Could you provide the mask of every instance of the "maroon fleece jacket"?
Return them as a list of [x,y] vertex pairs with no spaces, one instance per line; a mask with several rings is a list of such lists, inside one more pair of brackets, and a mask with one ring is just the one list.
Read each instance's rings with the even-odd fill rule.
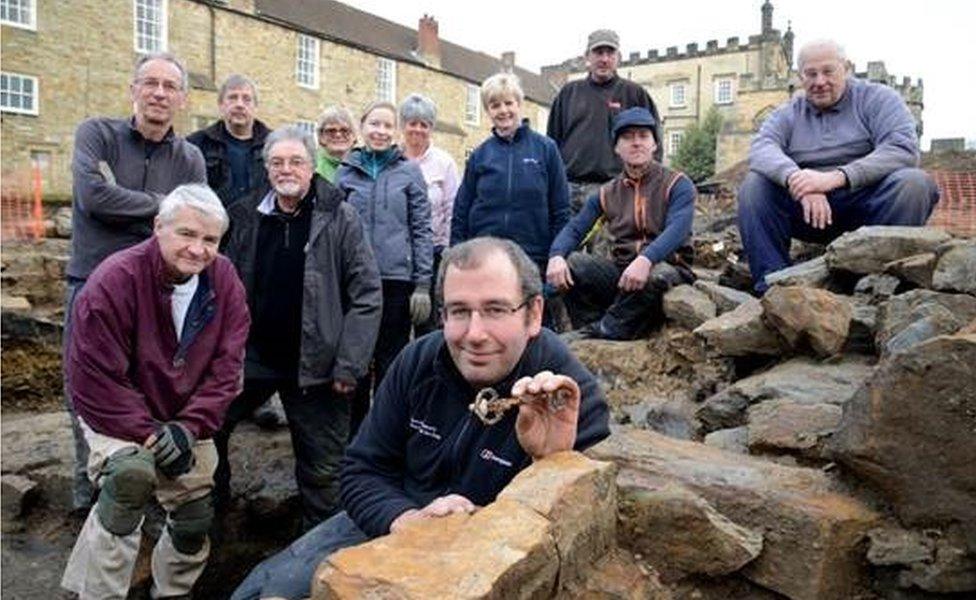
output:
[[198,439],[210,438],[221,426],[227,407],[240,391],[245,344],[250,321],[243,287],[231,263],[221,255],[200,276],[200,286],[188,312],[182,342],[177,341],[171,306],[172,287],[164,281],[164,263],[155,237],[110,256],[96,268],[76,298],[65,360],[69,392],[78,415],[97,433],[141,444],[165,421],[179,421]]

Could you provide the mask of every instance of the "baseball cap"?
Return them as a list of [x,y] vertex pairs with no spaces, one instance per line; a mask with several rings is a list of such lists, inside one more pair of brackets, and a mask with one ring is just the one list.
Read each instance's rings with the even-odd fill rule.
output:
[[657,136],[656,131],[656,122],[653,116],[648,109],[641,107],[633,107],[620,112],[614,120],[612,132],[614,145],[616,143],[619,136],[626,128],[640,127],[650,129],[656,140]]
[[619,50],[619,36],[615,31],[607,29],[601,29],[593,32],[589,35],[587,45],[587,52],[591,51],[596,48],[606,46],[611,47],[615,50]]

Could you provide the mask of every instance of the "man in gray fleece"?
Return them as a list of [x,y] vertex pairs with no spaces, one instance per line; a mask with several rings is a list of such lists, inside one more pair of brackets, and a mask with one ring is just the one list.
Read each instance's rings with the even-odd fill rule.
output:
[[789,250],[791,238],[824,243],[863,225],[924,225],[939,198],[938,187],[924,171],[918,169],[919,151],[914,119],[900,96],[891,87],[852,78],[844,52],[836,42],[823,40],[807,43],[798,54],[798,66],[804,91],[774,111],[762,126],[751,147],[749,157],[750,170],[738,192],[739,228],[757,294],[765,292],[768,286],[764,276],[789,265]]
[[[73,194],[71,255],[66,271],[67,279],[64,338],[69,339],[71,309],[76,296],[95,267],[110,254],[143,241],[152,234],[153,221],[162,199],[182,183],[207,183],[205,164],[201,153],[196,147],[174,134],[172,126],[175,115],[186,103],[188,79],[187,70],[173,54],[157,53],[143,56],[136,63],[129,93],[135,114],[128,119],[94,118],[85,120],[77,128],[72,162]],[[84,510],[91,506],[92,489],[86,473],[88,450],[66,394],[66,405],[72,417],[76,456],[73,497],[74,508]]]

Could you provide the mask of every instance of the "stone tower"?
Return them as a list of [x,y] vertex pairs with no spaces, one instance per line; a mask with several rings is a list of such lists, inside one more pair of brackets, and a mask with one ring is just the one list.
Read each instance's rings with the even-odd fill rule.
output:
[[761,34],[765,36],[769,35],[773,30],[772,21],[773,11],[773,7],[770,0],[766,0],[762,6],[761,11],[762,15],[761,28]]

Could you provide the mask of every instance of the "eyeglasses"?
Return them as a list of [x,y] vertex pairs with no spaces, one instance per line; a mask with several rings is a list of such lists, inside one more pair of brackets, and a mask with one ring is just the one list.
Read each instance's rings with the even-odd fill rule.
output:
[[174,94],[179,92],[183,89],[180,83],[170,80],[161,80],[153,78],[144,78],[142,79],[136,80],[136,84],[145,90],[154,90],[162,86],[163,91],[168,94]]
[[267,164],[271,170],[282,170],[286,165],[294,169],[299,169],[309,164],[309,160],[298,157],[292,157],[287,159],[277,158],[270,159]]
[[337,128],[328,127],[320,129],[320,133],[324,133],[327,137],[347,137],[351,135],[352,131],[348,128]]
[[464,325],[469,324],[474,313],[478,313],[482,319],[488,322],[499,322],[511,316],[529,304],[532,298],[528,298],[518,305],[513,307],[503,303],[491,303],[479,308],[473,308],[462,305],[448,305],[443,310],[443,317],[446,322],[457,325]]

